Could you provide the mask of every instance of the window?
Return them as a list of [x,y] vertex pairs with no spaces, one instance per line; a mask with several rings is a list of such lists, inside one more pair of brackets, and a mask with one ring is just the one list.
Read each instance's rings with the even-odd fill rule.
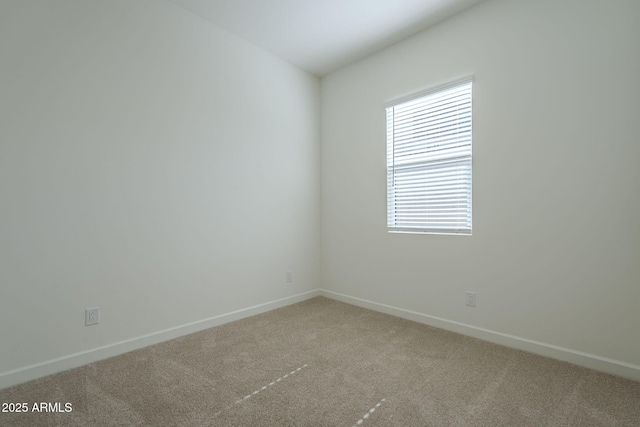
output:
[[387,125],[387,224],[389,232],[438,233],[471,234],[472,224],[472,80],[467,80],[392,104],[386,107]]

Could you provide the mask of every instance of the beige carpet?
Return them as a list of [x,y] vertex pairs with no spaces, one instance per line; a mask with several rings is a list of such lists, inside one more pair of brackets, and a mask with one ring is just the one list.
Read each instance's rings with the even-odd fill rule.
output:
[[[640,426],[640,383],[518,351],[320,297],[297,304],[0,391],[0,402],[28,403],[28,413],[0,413],[0,426],[378,426]],[[33,412],[33,403],[44,402],[57,412]],[[71,412],[64,412],[66,403],[71,404]]]

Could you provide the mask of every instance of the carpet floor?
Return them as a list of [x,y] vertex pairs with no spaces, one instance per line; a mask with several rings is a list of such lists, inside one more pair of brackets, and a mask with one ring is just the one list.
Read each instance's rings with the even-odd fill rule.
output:
[[640,382],[624,379],[327,299],[317,298],[210,329],[2,390],[0,400],[8,410],[8,403],[27,404],[27,412],[0,412],[0,426],[17,426],[379,426],[640,426]]

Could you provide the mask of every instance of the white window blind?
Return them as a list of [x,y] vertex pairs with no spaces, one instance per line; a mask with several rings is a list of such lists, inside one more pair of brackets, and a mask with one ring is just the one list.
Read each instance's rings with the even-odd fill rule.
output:
[[448,87],[387,107],[387,223],[389,231],[471,234],[472,224],[472,81],[465,81]]

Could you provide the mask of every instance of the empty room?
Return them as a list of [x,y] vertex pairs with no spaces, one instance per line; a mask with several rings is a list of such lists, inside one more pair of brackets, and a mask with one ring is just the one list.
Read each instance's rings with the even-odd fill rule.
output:
[[640,0],[0,0],[0,426],[640,426]]

